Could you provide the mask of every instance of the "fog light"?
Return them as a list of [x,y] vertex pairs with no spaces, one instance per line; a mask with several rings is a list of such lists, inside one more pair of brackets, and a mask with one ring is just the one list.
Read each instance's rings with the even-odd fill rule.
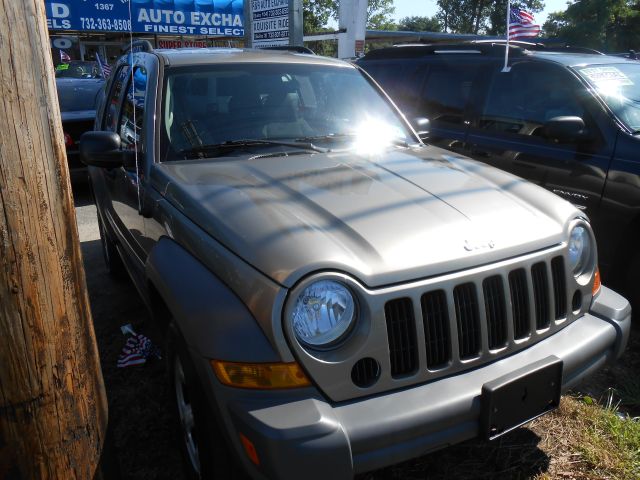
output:
[[274,389],[297,388],[311,385],[305,374],[296,362],[288,363],[248,363],[228,362],[217,360],[212,360],[211,364],[217,377],[220,382],[226,385],[240,388],[257,389]]
[[580,309],[582,305],[582,296],[581,291],[577,290],[574,295],[572,301],[572,309],[574,313],[577,313]]

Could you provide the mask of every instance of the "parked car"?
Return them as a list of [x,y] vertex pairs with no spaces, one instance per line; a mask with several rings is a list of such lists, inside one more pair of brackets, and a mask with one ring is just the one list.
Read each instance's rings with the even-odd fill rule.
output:
[[153,50],[148,46],[118,61],[98,109],[96,131],[83,134],[80,151],[89,168],[106,264],[114,274],[125,268],[158,323],[167,331],[167,359],[178,428],[191,477],[230,479],[238,467],[254,478],[303,479],[347,478],[475,437],[495,438],[557,406],[562,393],[622,354],[630,330],[629,302],[599,283],[595,238],[585,214],[566,201],[527,181],[457,154],[421,143],[414,130],[381,90],[353,65],[332,59],[289,52],[229,49]]
[[429,142],[500,168],[543,186],[573,203],[589,216],[598,240],[600,265],[604,279],[625,293],[635,306],[640,307],[640,165],[640,66],[637,61],[604,55],[584,49],[560,49],[556,52],[538,45],[525,43],[510,49],[510,72],[503,72],[505,45],[493,42],[449,45],[400,46],[373,51],[357,63],[374,77],[409,116],[424,116],[430,120]]
[[86,177],[86,167],[79,159],[79,143],[81,135],[85,132],[93,130],[95,119],[95,109],[99,93],[105,82],[98,69],[97,62],[73,61],[69,63],[59,65],[56,69],[56,84],[61,115],[67,156],[70,174],[72,180]]

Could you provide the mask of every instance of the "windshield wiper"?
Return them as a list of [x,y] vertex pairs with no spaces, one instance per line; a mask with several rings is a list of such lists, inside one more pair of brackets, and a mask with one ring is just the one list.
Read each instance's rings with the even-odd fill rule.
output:
[[333,133],[333,134],[320,135],[316,136],[309,136],[297,138],[294,140],[297,142],[308,142],[319,141],[338,140],[342,140],[346,138],[352,138],[358,135],[354,133],[345,133],[337,134]]
[[[343,140],[346,138],[354,138],[358,136],[358,134],[352,133],[343,133],[339,134],[332,134],[317,136],[313,136],[297,138],[296,137],[295,141],[305,142],[324,141],[339,140]],[[393,145],[400,146],[407,148],[411,145],[405,140],[400,138],[393,138],[389,139],[389,143]]]
[[206,158],[210,152],[242,149],[249,147],[256,147],[270,145],[284,146],[299,149],[307,150],[322,153],[328,152],[328,149],[322,148],[315,145],[309,141],[296,141],[290,142],[277,140],[261,139],[239,139],[216,144],[207,144],[195,145],[189,148],[181,150],[180,153],[186,156],[194,154],[199,158]]

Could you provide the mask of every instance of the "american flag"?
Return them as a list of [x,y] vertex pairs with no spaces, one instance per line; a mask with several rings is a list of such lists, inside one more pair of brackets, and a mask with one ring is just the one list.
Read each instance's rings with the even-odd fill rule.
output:
[[532,14],[518,8],[511,8],[510,13],[510,19],[508,27],[510,39],[527,38],[534,37],[539,34],[541,29],[540,25],[534,23],[534,18]]
[[96,59],[98,63],[100,70],[102,73],[103,78],[105,78],[105,79],[109,77],[111,73],[111,67],[107,62],[102,59],[99,53],[96,53]]
[[117,361],[117,367],[121,368],[145,363],[148,357],[161,358],[160,351],[151,341],[149,338],[141,334],[137,334],[128,338],[126,343]]

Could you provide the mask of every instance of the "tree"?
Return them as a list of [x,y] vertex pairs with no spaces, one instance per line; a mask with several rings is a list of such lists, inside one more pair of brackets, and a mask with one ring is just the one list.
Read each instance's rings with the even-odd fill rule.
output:
[[406,17],[401,20],[398,25],[398,30],[420,32],[442,32],[442,26],[439,19],[435,16],[431,17],[421,16],[412,16],[410,17]]
[[584,0],[570,4],[565,12],[557,12],[550,15],[543,28],[546,36],[559,38],[572,45],[587,47],[608,51],[624,51],[632,48],[637,49],[640,45],[640,1],[631,2],[627,0]]
[[391,17],[395,11],[395,8],[393,4],[393,0],[368,0],[367,23],[367,28],[378,30],[393,30],[397,28]]
[[9,61],[0,62],[0,82],[3,86],[0,103],[0,478],[93,479],[100,456],[107,420],[107,406],[90,311],[74,211],[43,2],[39,0],[4,1],[0,23],[0,55]]
[[[337,22],[339,14],[339,0],[303,0],[304,34],[321,31],[327,28],[330,18]],[[395,25],[391,17],[395,11],[393,4],[393,0],[369,0],[367,14],[367,28],[374,29],[394,29]]]
[[329,19],[337,17],[337,2],[334,0],[303,0],[303,16],[304,34],[310,34],[323,31],[328,29],[327,26]]
[[[506,35],[506,20],[507,0],[498,0],[494,1],[484,0],[437,0],[439,9],[436,16],[446,32],[472,34]],[[511,2],[512,7],[522,8],[534,13],[541,11],[544,6],[542,0],[521,0]]]

